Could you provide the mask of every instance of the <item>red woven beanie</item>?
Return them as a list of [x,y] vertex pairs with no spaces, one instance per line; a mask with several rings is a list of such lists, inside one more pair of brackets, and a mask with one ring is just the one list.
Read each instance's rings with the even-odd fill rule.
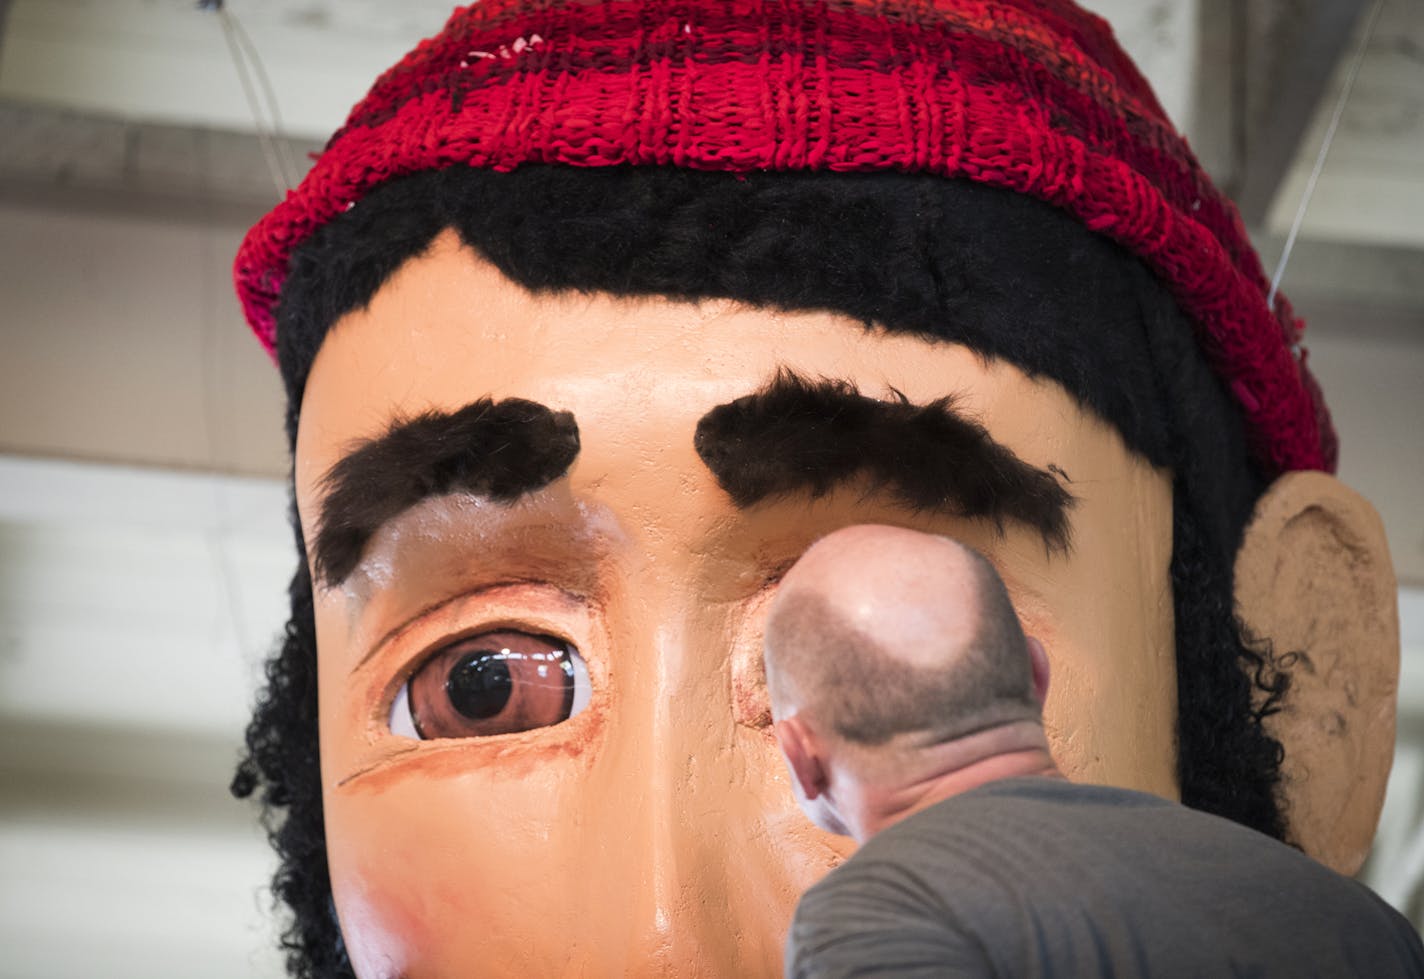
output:
[[734,171],[770,170],[915,171],[969,179],[1025,193],[1060,207],[1137,255],[1157,273],[1195,324],[1200,345],[1241,406],[1256,457],[1267,472],[1335,468],[1336,441],[1329,417],[1297,342],[1302,328],[1283,299],[1268,307],[1266,280],[1234,206],[1214,188],[1103,21],[1062,0],[486,0],[456,11],[440,34],[423,42],[380,79],[333,138],[301,185],[249,232],[236,258],[235,283],[250,326],[270,352],[274,346],[274,307],[294,248],[381,182],[403,174],[458,165],[510,170],[529,162],[592,166],[636,164]]

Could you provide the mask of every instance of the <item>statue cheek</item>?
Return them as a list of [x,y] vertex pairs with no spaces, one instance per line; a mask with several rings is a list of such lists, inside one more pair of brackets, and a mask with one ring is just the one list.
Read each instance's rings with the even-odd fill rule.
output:
[[427,920],[382,884],[385,870],[358,866],[339,873],[333,867],[332,886],[343,936],[355,973],[363,979],[380,979],[405,975],[412,968],[412,950],[427,946],[434,937],[428,933]]

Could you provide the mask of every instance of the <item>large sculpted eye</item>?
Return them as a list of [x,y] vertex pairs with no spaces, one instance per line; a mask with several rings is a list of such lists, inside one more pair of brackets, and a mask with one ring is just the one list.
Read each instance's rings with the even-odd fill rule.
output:
[[496,631],[461,639],[435,652],[412,675],[393,704],[390,719],[391,733],[421,740],[480,737],[519,732],[557,724],[579,713],[588,702],[590,692],[587,665],[572,646],[555,638],[516,631]]

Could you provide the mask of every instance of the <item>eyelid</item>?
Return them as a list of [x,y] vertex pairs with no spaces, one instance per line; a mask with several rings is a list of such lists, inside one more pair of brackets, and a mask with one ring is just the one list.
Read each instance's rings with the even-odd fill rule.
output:
[[534,589],[544,592],[552,592],[563,597],[570,607],[584,605],[589,601],[585,597],[551,585],[520,580],[515,580],[482,585],[443,599],[426,607],[393,627],[384,631],[359,658],[350,671],[353,675],[359,672],[389,646],[396,643],[404,643],[409,632],[436,616],[448,615],[452,607],[459,607],[472,600],[479,599],[496,602],[508,591]]

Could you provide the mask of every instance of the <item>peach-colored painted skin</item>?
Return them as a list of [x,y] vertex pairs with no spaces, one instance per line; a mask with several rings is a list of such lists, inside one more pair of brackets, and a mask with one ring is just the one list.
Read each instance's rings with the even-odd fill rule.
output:
[[[1067,776],[1175,796],[1173,615],[1170,590],[1171,494],[1169,478],[1128,452],[1114,430],[1082,412],[1061,388],[953,345],[873,333],[836,314],[752,310],[726,300],[696,304],[592,295],[530,296],[446,233],[329,333],[311,371],[300,424],[295,471],[300,514],[308,541],[315,535],[323,475],[358,440],[382,433],[392,418],[431,407],[452,410],[484,396],[528,398],[575,414],[583,446],[567,476],[510,507],[462,497],[429,502],[392,521],[371,543],[357,572],[342,586],[317,589],[322,762],[332,888],[356,972],[360,976],[779,976],[785,931],[798,895],[850,852],[850,841],[815,830],[799,811],[769,726],[760,662],[761,623],[777,578],[815,538],[849,523],[890,523],[951,535],[988,555],[1004,578],[1028,632],[1043,639],[1054,671],[1045,717],[1054,756]],[[1071,553],[1049,553],[1034,530],[911,513],[851,488],[814,503],[798,496],[738,512],[693,449],[694,425],[710,408],[756,390],[784,366],[807,376],[846,378],[874,397],[897,389],[917,403],[948,394],[1026,462],[1064,469],[1074,496]],[[390,733],[391,701],[425,654],[446,640],[491,628],[516,628],[569,640],[586,659],[593,693],[587,710],[560,725],[499,737],[419,742]]]

